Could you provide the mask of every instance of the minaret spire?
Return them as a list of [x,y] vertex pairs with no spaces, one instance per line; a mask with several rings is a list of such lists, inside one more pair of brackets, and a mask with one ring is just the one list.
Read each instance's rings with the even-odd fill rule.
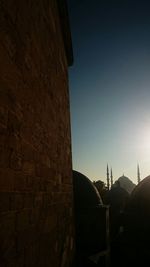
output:
[[138,184],[139,184],[141,180],[140,177],[140,173],[139,164],[137,164],[137,180]]
[[113,184],[113,178],[112,167],[111,170],[111,176],[110,174],[111,181],[111,188]]
[[108,163],[107,166],[107,185],[108,191],[110,189],[109,176],[109,172]]

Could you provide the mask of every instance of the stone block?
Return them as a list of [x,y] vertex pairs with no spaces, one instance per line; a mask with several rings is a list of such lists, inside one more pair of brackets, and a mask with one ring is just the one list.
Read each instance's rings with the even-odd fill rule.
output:
[[11,194],[10,192],[10,210],[17,211],[22,210],[24,207],[24,195],[21,193],[16,192],[12,192]]
[[10,209],[10,193],[8,192],[0,192],[0,212],[8,212]]
[[22,209],[22,210],[16,213],[16,229],[17,233],[23,231],[29,227],[30,223],[30,210],[28,209]]
[[24,173],[28,174],[29,175],[34,176],[35,174],[35,166],[34,162],[25,161],[24,163],[23,161],[23,167],[22,168]]
[[10,168],[14,169],[15,170],[21,170],[22,168],[22,163],[23,165],[22,160],[22,158],[20,154],[15,151],[13,151],[11,152],[10,161]]
[[68,264],[65,256],[64,263],[67,267],[70,262],[71,253],[64,246],[74,247],[69,241],[65,242],[69,230],[72,225],[72,215],[67,211],[71,205],[72,194],[71,173],[70,131],[69,112],[68,78],[67,70],[68,54],[66,50],[66,44],[64,34],[68,29],[62,30],[65,17],[60,19],[59,1],[52,0],[48,1],[25,1],[2,0],[0,7],[1,14],[0,19],[0,108],[0,242],[0,254],[6,267],[37,267],[60,266],[63,254],[68,256]]
[[9,192],[13,191],[14,179],[14,173],[8,168],[9,169],[0,168],[0,192]]

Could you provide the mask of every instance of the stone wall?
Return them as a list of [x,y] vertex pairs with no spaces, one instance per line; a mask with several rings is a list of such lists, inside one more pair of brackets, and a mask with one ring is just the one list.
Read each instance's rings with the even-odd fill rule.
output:
[[[60,17],[60,8],[56,0],[32,0],[28,1],[16,0],[0,0],[0,7],[0,129],[0,266],[15,267],[26,267],[69,266],[73,256],[74,247],[72,215],[72,177],[69,105],[67,68],[69,60],[66,50]],[[69,28],[63,30],[69,34]]]

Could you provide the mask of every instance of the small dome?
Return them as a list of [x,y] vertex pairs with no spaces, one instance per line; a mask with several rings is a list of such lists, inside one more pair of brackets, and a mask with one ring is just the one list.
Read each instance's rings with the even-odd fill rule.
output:
[[79,208],[95,207],[100,204],[102,204],[102,201],[100,195],[98,191],[90,180],[84,175],[77,171],[73,170],[73,183],[74,193],[75,207],[81,209]]
[[150,229],[150,182],[150,176],[148,176],[139,183],[135,188],[130,196],[130,200],[127,207],[126,212],[126,231],[130,237],[131,238],[137,242],[141,242],[147,244],[149,244]]
[[131,251],[130,251],[132,246],[132,259],[134,263],[133,266],[147,266],[146,261],[149,261],[150,245],[149,238],[150,240],[150,176],[148,176],[139,183],[134,189],[130,196],[130,199],[128,205],[126,209],[124,221],[124,228],[125,238],[127,242],[127,252],[130,256]]
[[141,197],[145,199],[146,201],[149,200],[150,202],[150,176],[149,176],[145,178],[134,188],[134,189],[131,195],[133,197],[131,198],[139,197],[137,198]]
[[80,254],[81,252],[85,255],[89,256],[100,251],[106,247],[106,223],[105,225],[106,219],[106,207],[102,205],[102,201],[100,196],[97,190],[91,181],[85,176],[79,172],[73,170],[73,182],[74,196],[75,214],[74,212],[75,218],[75,229],[76,247],[76,251]]

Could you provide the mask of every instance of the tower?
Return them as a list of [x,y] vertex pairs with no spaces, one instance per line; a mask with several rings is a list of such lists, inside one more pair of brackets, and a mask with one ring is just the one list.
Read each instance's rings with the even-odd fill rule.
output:
[[111,182],[111,188],[113,184],[113,179],[112,168],[111,169],[111,176],[110,174]]
[[109,175],[109,170],[108,165],[107,163],[107,185],[108,191],[110,188]]
[[137,164],[137,180],[138,184],[139,184],[141,180],[140,177],[140,173],[139,164]]

